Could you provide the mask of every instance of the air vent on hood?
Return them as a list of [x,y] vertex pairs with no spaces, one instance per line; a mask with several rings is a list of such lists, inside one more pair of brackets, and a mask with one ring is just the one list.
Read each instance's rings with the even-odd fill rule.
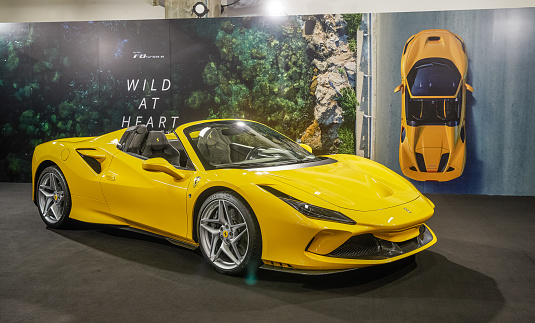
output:
[[414,39],[414,35],[410,40],[406,42],[404,49],[403,54],[405,54],[408,46],[410,42]]
[[463,52],[467,53],[466,52],[466,50],[464,42],[456,35],[455,36],[459,41],[462,45]]
[[441,38],[438,36],[430,36],[432,37],[428,37],[428,41],[439,41]]

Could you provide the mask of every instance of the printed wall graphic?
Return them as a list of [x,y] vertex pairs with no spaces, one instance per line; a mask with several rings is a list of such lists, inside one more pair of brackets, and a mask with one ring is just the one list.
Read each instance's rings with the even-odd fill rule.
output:
[[101,76],[99,80],[100,90],[100,107],[117,111],[110,118],[111,126],[115,129],[141,123],[156,128],[169,129],[178,125],[179,114],[177,109],[171,109],[172,82],[170,72],[169,23],[160,20],[148,21],[112,21],[99,23],[99,43],[97,47],[99,51],[99,69]]
[[531,53],[535,52],[535,8],[513,9],[375,14],[373,33],[376,40],[376,52],[373,58],[375,68],[373,91],[376,95],[374,122],[375,137],[374,160],[402,174],[399,159],[401,99],[399,93],[394,93],[393,89],[400,84],[400,58],[407,40],[424,30],[445,29],[460,36],[465,43],[468,60],[467,83],[473,86],[474,92],[466,91],[465,121],[466,151],[466,162],[463,174],[459,177],[445,182],[411,181],[423,193],[487,194],[492,195],[535,195],[535,168],[531,166],[535,156],[535,90],[535,62]]
[[358,104],[355,90],[357,79],[357,53],[362,44],[356,44],[356,34],[360,26],[361,14],[338,15],[174,20],[0,24],[0,94],[2,98],[0,153],[0,181],[30,181],[31,156],[36,145],[55,138],[94,136],[137,124],[146,124],[150,128],[170,130],[186,122],[214,118],[244,118],[262,122],[294,139],[309,143],[317,154],[339,152],[355,154],[355,109]]
[[[44,141],[65,137],[92,136],[140,123],[167,130],[189,121],[225,117],[253,119],[310,145],[316,154],[349,153],[371,158],[407,177],[423,193],[535,195],[535,120],[535,66],[532,54],[535,50],[535,8],[511,9],[369,14],[137,21],[0,24],[0,181],[30,181],[31,156],[34,147]],[[455,63],[451,46],[444,46],[445,52],[432,56],[452,61],[460,75],[454,94],[433,99],[421,94],[410,93],[409,74],[417,61],[428,58],[423,49],[401,75],[407,77],[399,94],[393,91],[400,83],[400,59],[407,41],[414,35],[428,30],[446,30],[443,40],[455,44],[457,34],[464,43],[466,65]],[[411,107],[417,104],[433,107],[434,121],[427,121],[426,109],[414,114]],[[445,62],[431,61],[432,66],[450,66]]]
[[410,38],[404,46],[401,61],[401,76],[402,82],[394,91],[401,91],[401,105],[402,109],[399,151],[399,159],[402,172],[407,177],[420,181],[448,181],[459,177],[463,172],[466,158],[465,127],[466,89],[473,92],[473,88],[466,82],[468,66],[468,62],[465,45],[461,37],[448,30],[423,30]]

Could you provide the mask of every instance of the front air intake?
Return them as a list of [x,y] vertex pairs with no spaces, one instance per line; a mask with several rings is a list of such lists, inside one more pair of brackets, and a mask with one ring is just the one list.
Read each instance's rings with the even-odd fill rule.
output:
[[415,153],[415,155],[418,167],[421,173],[422,172],[427,172],[425,163],[423,155],[419,153]]
[[445,169],[447,165],[449,158],[449,153],[445,153],[443,154],[442,155],[439,164],[438,172],[444,172]]
[[430,36],[432,37],[428,37],[428,41],[439,41],[441,38],[438,36]]
[[331,257],[354,259],[363,258],[370,256],[375,255],[379,253],[381,249],[380,245],[376,237],[371,234],[365,234],[361,235],[354,236],[349,239],[343,244],[327,255]]
[[338,258],[351,259],[375,260],[392,258],[411,252],[428,244],[433,240],[433,236],[424,224],[419,227],[419,235],[406,241],[398,242],[389,241],[375,237],[374,235],[370,233],[351,237],[345,242],[337,248],[325,256]]

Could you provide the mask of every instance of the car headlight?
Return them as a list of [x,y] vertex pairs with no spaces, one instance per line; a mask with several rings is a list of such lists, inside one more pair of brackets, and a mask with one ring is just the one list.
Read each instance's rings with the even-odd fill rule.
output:
[[286,203],[291,206],[302,214],[310,218],[314,218],[316,219],[330,221],[353,225],[357,223],[350,218],[346,216],[340,212],[316,206],[299,200],[277,190],[269,186],[261,186],[262,188],[276,196]]

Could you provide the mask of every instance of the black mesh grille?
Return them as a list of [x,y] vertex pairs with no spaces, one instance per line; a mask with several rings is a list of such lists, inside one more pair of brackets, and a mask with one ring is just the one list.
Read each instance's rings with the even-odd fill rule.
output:
[[346,242],[330,253],[329,252],[328,256],[341,258],[359,258],[373,255],[377,254],[380,250],[380,246],[376,238],[371,234],[365,234],[352,237],[346,241]]

